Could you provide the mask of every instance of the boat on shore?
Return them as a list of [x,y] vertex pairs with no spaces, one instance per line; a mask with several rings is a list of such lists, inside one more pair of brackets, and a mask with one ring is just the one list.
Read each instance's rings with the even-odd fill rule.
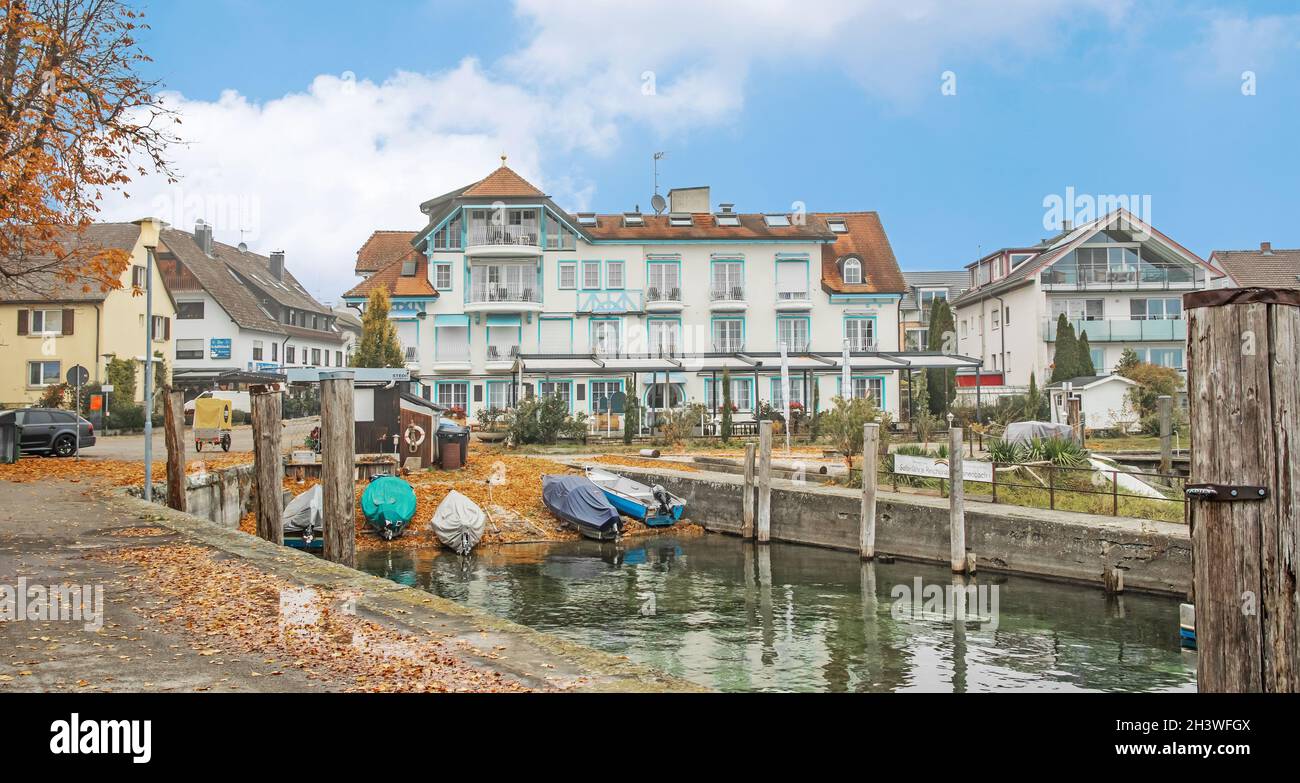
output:
[[617,539],[622,533],[622,519],[599,486],[584,476],[578,476],[550,474],[542,476],[542,500],[549,510],[564,522],[574,526],[581,535],[587,538],[600,541]]
[[285,508],[282,515],[283,544],[293,548],[313,551],[323,549],[323,498],[321,488],[319,484],[296,496]]
[[484,533],[486,516],[484,511],[470,499],[457,491],[451,490],[434,512],[430,525],[435,535],[443,545],[463,556],[468,554],[480,541]]
[[381,475],[373,478],[367,486],[361,497],[361,508],[368,523],[384,540],[392,540],[402,535],[406,527],[414,516],[416,510],[417,500],[414,490],[409,483],[402,479],[389,475]]
[[651,486],[598,468],[590,467],[586,469],[586,477],[599,487],[616,510],[621,514],[640,521],[651,527],[667,527],[681,519],[685,509],[685,500],[668,492],[660,485]]

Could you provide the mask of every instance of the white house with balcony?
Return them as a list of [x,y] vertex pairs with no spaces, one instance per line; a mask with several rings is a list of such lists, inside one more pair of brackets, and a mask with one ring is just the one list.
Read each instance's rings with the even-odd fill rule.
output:
[[1181,245],[1128,212],[1121,209],[1078,227],[1067,227],[1056,236],[1035,246],[1006,248],[991,253],[969,265],[970,288],[953,302],[958,353],[983,360],[983,373],[1009,386],[1027,386],[1032,372],[1041,386],[1051,375],[1059,315],[1065,314],[1077,335],[1087,334],[1095,370],[1100,375],[1110,374],[1126,348],[1134,350],[1141,361],[1186,370],[1186,323],[1181,309],[1182,294],[1207,288],[1221,273]]
[[[351,306],[362,308],[370,286],[387,285],[395,305],[392,317],[411,324],[401,333],[418,394],[471,415],[487,408],[506,408],[533,394],[561,397],[573,412],[622,414],[619,397],[635,393],[650,413],[696,401],[717,412],[723,370],[729,371],[738,422],[753,417],[760,402],[782,406],[781,349],[786,349],[792,400],[810,407],[815,386],[823,409],[840,394],[871,397],[897,415],[900,376],[923,366],[974,366],[974,360],[898,352],[898,302],[906,288],[877,214],[869,212],[799,214],[737,212],[731,203],[711,204],[708,187],[672,190],[664,213],[569,213],[509,168],[503,165],[484,179],[421,204],[427,225],[395,242],[396,231],[376,232],[358,253],[357,271],[367,279],[344,297]],[[846,339],[850,348],[850,389],[843,390],[842,353]]]

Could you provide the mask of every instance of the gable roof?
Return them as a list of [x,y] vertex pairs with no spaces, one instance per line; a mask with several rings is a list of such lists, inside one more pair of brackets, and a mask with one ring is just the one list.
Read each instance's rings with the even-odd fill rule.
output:
[[212,256],[205,255],[191,233],[166,227],[160,234],[160,242],[199,282],[205,290],[231,318],[241,328],[276,334],[342,340],[338,333],[304,328],[281,323],[259,303],[258,293],[280,305],[308,312],[333,316],[333,312],[310,296],[286,267],[280,280],[276,281],[269,271],[269,258],[214,241]]
[[[1037,255],[1025,261],[998,281],[966,291],[956,302],[970,302],[1032,282],[1037,274],[1046,267],[1069,254],[1098,232],[1109,230],[1129,231],[1146,234],[1186,261],[1207,270],[1212,277],[1221,277],[1222,273],[1195,254],[1125,209],[1120,208],[1067,232],[1063,232],[1039,245]],[[981,261],[1004,251],[998,251],[981,259]]]
[[1270,249],[1266,250],[1214,251],[1211,255],[1211,262],[1228,275],[1237,287],[1300,288],[1300,249]]
[[401,258],[412,251],[412,242],[419,232],[399,230],[375,230],[358,251],[354,270],[358,274],[377,271],[396,259]]
[[486,177],[463,190],[460,195],[467,197],[482,198],[545,198],[546,194],[505,165],[504,158],[501,166]]
[[1062,381],[1053,382],[1048,384],[1046,388],[1061,388],[1064,383],[1070,383],[1072,387],[1085,389],[1105,383],[1117,380],[1133,386],[1139,385],[1135,381],[1122,375],[1116,374],[1104,375],[1081,376]]
[[401,258],[394,260],[342,295],[346,299],[366,299],[374,289],[382,287],[387,289],[390,297],[424,297],[435,298],[440,296],[428,278],[428,259],[420,253],[412,251],[408,256],[416,261],[415,276],[405,276],[401,274],[403,265],[408,258]]
[[[854,212],[815,213],[815,217],[824,225],[827,218],[842,218],[848,231],[841,234],[827,233],[836,241],[822,246],[822,288],[829,293],[905,293],[907,286],[877,212]],[[852,256],[861,259],[863,270],[863,284],[845,284],[842,277],[842,262]]]
[[102,290],[100,285],[80,279],[68,280],[62,271],[75,269],[79,259],[104,250],[120,250],[129,254],[133,253],[140,234],[140,226],[134,223],[94,223],[78,229],[70,227],[59,232],[57,240],[67,257],[56,264],[53,256],[40,256],[19,260],[9,259],[7,264],[34,270],[29,274],[14,278],[0,277],[0,302],[13,303],[65,302],[102,302],[110,292]]
[[949,300],[957,299],[969,286],[970,276],[966,270],[956,270],[954,271],[903,271],[902,275],[907,286],[907,291],[900,302],[900,311],[917,311],[921,309],[916,291],[920,288],[932,289],[942,288],[947,290]]

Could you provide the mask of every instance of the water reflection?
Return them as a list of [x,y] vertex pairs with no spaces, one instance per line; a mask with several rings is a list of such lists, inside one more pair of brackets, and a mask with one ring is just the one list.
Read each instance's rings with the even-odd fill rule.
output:
[[[1179,649],[1177,600],[1134,594],[1110,598],[1098,590],[1026,578],[981,574],[970,581],[943,568],[913,563],[861,563],[853,554],[789,545],[760,546],[728,536],[511,546],[481,551],[467,558],[441,552],[358,552],[361,569],[593,647],[616,653],[721,690],[878,691],[986,691],[1007,689],[1132,691],[1194,689],[1195,655]],[[894,612],[895,589],[917,580],[951,589],[948,614],[958,613],[959,622],[940,616]],[[965,589],[997,587],[996,622],[988,622]]]

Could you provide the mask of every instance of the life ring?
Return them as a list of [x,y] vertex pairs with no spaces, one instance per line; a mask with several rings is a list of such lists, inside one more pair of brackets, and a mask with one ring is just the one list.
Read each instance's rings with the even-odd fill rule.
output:
[[411,451],[414,452],[420,447],[426,438],[426,434],[423,428],[418,425],[413,423],[406,429],[404,437]]

